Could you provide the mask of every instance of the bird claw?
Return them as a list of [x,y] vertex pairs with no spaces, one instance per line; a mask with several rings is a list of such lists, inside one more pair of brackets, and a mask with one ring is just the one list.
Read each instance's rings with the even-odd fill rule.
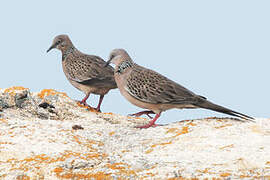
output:
[[140,112],[132,114],[128,114],[128,116],[132,116],[139,117],[145,114],[146,115],[151,119],[153,119],[153,117],[148,114],[152,114],[155,112],[149,111],[143,111],[141,112]]
[[86,103],[87,102],[81,101],[77,101],[79,104],[84,106],[91,107],[91,106]]
[[100,108],[92,108],[95,110],[100,113],[101,113],[101,112]]

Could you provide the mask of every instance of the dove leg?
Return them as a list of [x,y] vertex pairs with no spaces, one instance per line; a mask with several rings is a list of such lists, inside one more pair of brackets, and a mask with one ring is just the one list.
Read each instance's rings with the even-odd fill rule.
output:
[[104,97],[104,95],[100,95],[99,102],[97,108],[95,108],[98,112],[102,112],[100,110],[100,107]]
[[86,95],[80,102],[80,104],[82,104],[86,106],[87,106],[91,107],[86,103],[86,101],[88,98],[90,94],[89,92],[87,95],[86,93]]
[[161,112],[155,115],[157,116],[153,117],[155,118],[151,120],[148,124],[142,126],[138,126],[135,128],[143,128],[156,127],[157,125],[155,123],[156,120],[160,117],[161,113]]
[[129,114],[129,116],[133,116],[137,117],[141,116],[145,114],[150,118],[152,119],[152,117],[148,114],[156,114],[152,111],[142,111],[137,113],[131,114]]

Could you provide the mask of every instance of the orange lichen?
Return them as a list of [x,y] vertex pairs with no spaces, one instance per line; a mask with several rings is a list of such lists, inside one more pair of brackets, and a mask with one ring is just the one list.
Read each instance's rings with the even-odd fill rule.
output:
[[176,133],[176,136],[175,137],[179,135],[188,133],[189,131],[188,132],[188,127],[187,126],[183,126],[182,129],[183,130],[181,130],[177,128],[171,128],[165,133]]
[[[92,153],[84,153],[68,151],[65,151],[65,152],[61,154],[57,157],[51,157],[47,155],[43,154],[36,155],[34,156],[28,157],[22,160],[18,160],[13,158],[7,160],[6,163],[7,163],[11,164],[12,168],[9,170],[22,170],[25,172],[35,169],[39,171],[40,173],[40,168],[44,166],[44,165],[47,166],[48,164],[52,164],[52,163],[65,161],[67,159],[71,157],[75,157],[79,159],[89,160],[90,159],[104,157],[106,156],[104,154]],[[57,168],[53,170],[54,173],[58,173],[58,174],[62,172],[61,168]]]
[[77,104],[78,106],[86,109],[90,111],[91,112],[100,113],[100,112],[93,108],[89,106],[84,105],[79,102],[77,102]]
[[192,122],[188,122],[190,123],[187,123],[187,125],[194,126],[198,125]]
[[108,134],[111,136],[115,134],[116,133],[113,131]]
[[106,174],[103,172],[98,172],[93,174],[91,173],[84,174],[80,173],[76,173],[69,172],[65,173],[56,173],[56,175],[58,178],[65,179],[92,179],[92,178],[96,180],[109,180],[114,179],[111,177],[111,173]]
[[9,122],[5,119],[1,118],[0,118],[0,122],[7,123]]
[[14,143],[8,142],[0,142],[0,144],[12,144]]
[[53,172],[59,174],[57,173],[62,173],[64,171],[63,168],[59,167],[58,167],[54,169]]
[[179,129],[177,128],[171,128],[165,133],[174,133],[179,131]]
[[124,163],[116,163],[112,164],[107,164],[106,167],[113,170],[117,170],[118,172],[115,173],[117,174],[130,176],[131,175],[136,175],[136,172],[134,170],[130,170],[130,165],[128,165]]
[[209,168],[205,168],[204,170],[197,170],[198,172],[202,173],[206,174],[204,173],[209,173]]
[[114,114],[110,112],[108,113],[104,113],[102,114],[108,115],[112,115]]
[[180,135],[188,133],[189,131],[187,126],[183,126],[181,130],[177,128],[173,128],[169,129],[166,133],[175,133],[175,135],[170,138],[174,138]]
[[153,148],[157,146],[163,146],[168,144],[172,144],[171,140],[170,142],[166,142],[152,145],[151,147]]
[[123,166],[127,165],[123,163],[116,163],[107,165],[108,167],[109,168],[114,170],[118,169],[117,170],[121,169],[119,170],[124,169],[126,168]]
[[172,144],[172,141],[168,141],[170,142],[167,142],[156,144],[151,145],[151,149],[149,149],[144,153],[148,154],[151,153],[154,149],[152,148],[155,148],[157,146],[163,146],[168,144]]
[[152,152],[153,150],[154,149],[149,149],[144,153],[148,154]]
[[148,172],[150,173],[146,173],[147,177],[148,176],[154,177],[155,175],[155,174]]
[[121,152],[123,153],[130,152],[130,150],[122,150]]
[[28,88],[25,88],[21,86],[14,86],[9,88],[8,88],[4,90],[4,93],[8,93],[12,95],[15,95],[16,93],[16,91],[28,90]]
[[226,177],[231,175],[231,173],[226,173],[226,172],[219,175],[222,177]]
[[30,180],[30,177],[26,175],[20,175],[22,176],[17,176],[16,180]]
[[241,175],[239,176],[242,180],[244,178],[248,178],[252,176],[246,175]]
[[42,99],[46,96],[50,96],[61,95],[65,97],[68,97],[66,93],[60,92],[58,92],[52,89],[43,89],[39,94],[38,92],[38,96]]
[[167,180],[188,180],[186,178],[180,177],[176,177],[172,178],[168,178]]
[[183,127],[182,128],[181,134],[185,134],[188,133],[188,127],[185,126]]

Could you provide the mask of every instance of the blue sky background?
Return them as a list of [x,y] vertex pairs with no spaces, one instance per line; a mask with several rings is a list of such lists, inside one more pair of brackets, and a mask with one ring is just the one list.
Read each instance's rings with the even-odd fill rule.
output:
[[[60,34],[68,34],[76,47],[84,53],[98,55],[107,60],[110,51],[115,48],[123,48],[127,50],[135,62],[146,67],[151,68],[216,103],[255,117],[270,117],[270,87],[269,83],[270,65],[270,1],[231,0],[223,1],[210,0],[204,1],[199,0],[187,1],[174,0],[166,1],[151,0],[147,1],[140,0],[132,1],[107,1],[103,0],[95,1],[67,1],[61,0],[55,1],[51,0],[41,1],[14,1],[1,1],[0,6],[1,27],[0,32],[1,88],[20,85],[29,88],[33,91],[38,91],[45,88],[50,88],[65,92],[74,99],[81,99],[84,95],[69,84],[62,71],[61,62],[61,53],[55,50],[47,54],[46,51],[51,44],[54,37]],[[141,110],[128,102],[121,96],[118,90],[113,90],[105,98],[101,109],[105,112],[113,112],[125,115]],[[227,116],[206,110],[171,110],[162,114],[159,122],[163,123],[187,119],[200,118],[211,116]],[[89,99],[90,104],[96,106],[99,96],[92,95]]]

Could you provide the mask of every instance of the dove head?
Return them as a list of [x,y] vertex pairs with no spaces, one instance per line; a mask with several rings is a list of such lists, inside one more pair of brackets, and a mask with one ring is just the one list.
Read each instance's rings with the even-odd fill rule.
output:
[[47,51],[48,53],[51,50],[56,48],[57,49],[61,50],[62,52],[62,53],[67,51],[68,50],[73,47],[73,45],[71,41],[67,35],[59,35],[55,37],[51,46]]
[[115,49],[113,50],[112,50],[110,54],[109,59],[106,64],[106,66],[110,64],[111,63],[116,65],[116,67],[120,65],[121,64],[126,61],[132,63],[133,63],[132,59],[130,57],[127,52],[123,49]]

